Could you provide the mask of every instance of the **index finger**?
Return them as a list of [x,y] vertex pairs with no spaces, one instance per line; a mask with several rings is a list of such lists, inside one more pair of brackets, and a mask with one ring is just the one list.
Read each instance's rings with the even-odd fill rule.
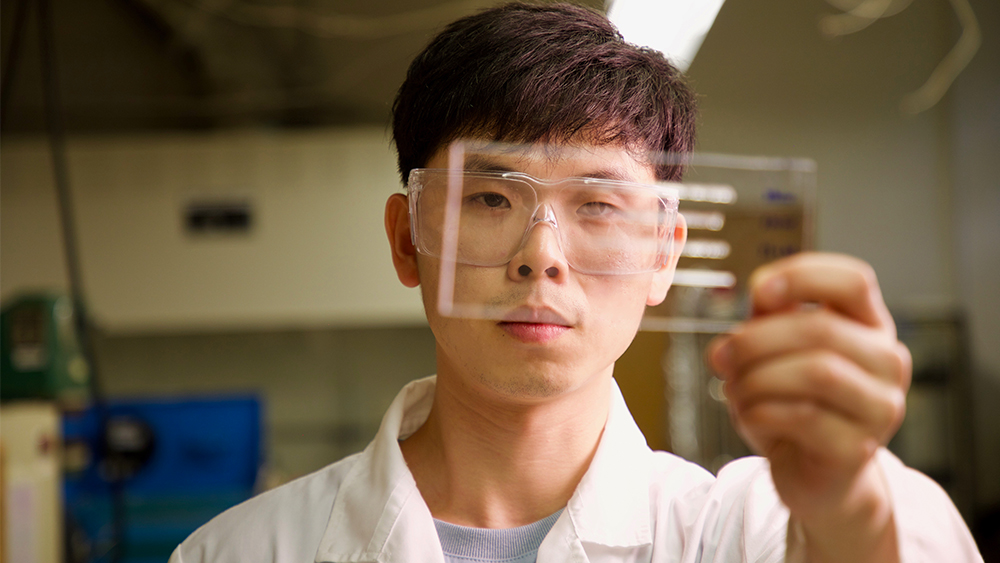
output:
[[749,283],[754,314],[768,314],[806,303],[817,303],[828,307],[862,323],[875,328],[887,328],[895,332],[895,324],[884,302],[874,269],[864,261],[847,255],[809,252],[797,254],[774,262],[759,269],[752,275]]

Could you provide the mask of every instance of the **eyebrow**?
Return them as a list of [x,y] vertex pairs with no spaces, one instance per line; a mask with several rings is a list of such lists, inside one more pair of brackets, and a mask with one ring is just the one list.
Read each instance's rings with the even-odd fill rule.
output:
[[470,155],[465,158],[464,167],[465,170],[481,172],[518,172],[511,167],[484,156],[480,155]]
[[[512,167],[489,157],[481,155],[468,155],[465,160],[464,169],[467,170],[481,172],[521,172]],[[613,167],[608,168],[603,168],[582,174],[576,175],[580,177],[636,183],[642,183],[622,169]]]

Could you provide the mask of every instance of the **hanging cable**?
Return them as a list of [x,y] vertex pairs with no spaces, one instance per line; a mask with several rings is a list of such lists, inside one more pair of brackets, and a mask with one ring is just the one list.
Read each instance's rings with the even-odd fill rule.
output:
[[[866,0],[849,9],[840,6],[846,13],[822,16],[820,23],[821,31],[830,38],[857,32],[867,27],[877,20],[894,15],[907,7],[912,0],[904,0],[900,3],[893,0]],[[896,7],[890,12],[890,7]]]
[[[80,340],[81,350],[89,369],[89,381],[93,403],[101,431],[102,450],[106,450],[105,444],[109,418],[107,405],[100,382],[98,365],[93,343],[92,326],[86,311],[83,283],[79,261],[73,199],[69,181],[66,145],[66,136],[59,90],[55,43],[55,30],[49,0],[36,0],[38,15],[39,43],[46,129],[50,147],[69,288],[73,308],[76,333]],[[108,479],[111,491],[112,511],[112,544],[110,548],[111,562],[120,562],[124,555],[126,511],[123,480],[113,472]],[[107,451],[100,451],[98,457],[104,460],[107,456]]]
[[11,32],[12,36],[4,66],[3,74],[0,83],[0,130],[2,130],[6,122],[11,95],[11,86],[20,57],[20,51],[30,0],[20,0],[16,6],[13,25]]
[[968,0],[951,0],[951,4],[957,15],[963,30],[958,42],[938,65],[924,84],[918,89],[904,97],[900,105],[902,112],[909,114],[916,114],[931,108],[942,98],[956,78],[969,63],[981,45],[981,33],[977,19]]
[[[914,115],[930,109],[940,101],[956,78],[969,63],[981,45],[981,33],[977,19],[968,0],[949,0],[962,28],[962,33],[956,44],[940,62],[922,86],[916,90],[904,96],[900,103],[900,110],[905,114]],[[829,37],[835,37],[857,32],[869,26],[876,20],[894,15],[908,7],[912,0],[864,0],[850,8],[841,0],[826,0],[845,13],[825,16],[820,20],[820,28],[823,34]]]

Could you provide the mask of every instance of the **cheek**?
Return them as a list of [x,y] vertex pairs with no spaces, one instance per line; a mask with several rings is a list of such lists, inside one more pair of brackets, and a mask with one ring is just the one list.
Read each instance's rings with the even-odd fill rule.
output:
[[645,274],[641,276],[624,276],[614,277],[610,276],[602,283],[598,283],[591,287],[585,287],[592,310],[606,316],[637,325],[646,307],[646,301],[650,290],[651,278]]
[[420,281],[420,290],[423,303],[428,316],[436,314],[437,310],[438,289],[439,285],[438,281],[439,273],[438,266],[435,260],[433,263],[422,255],[418,255],[417,260],[417,268]]
[[502,293],[503,282],[505,278],[505,269],[464,266],[460,265],[452,272],[442,272],[440,260],[420,255],[417,262],[421,285],[421,293],[425,309],[428,315],[439,315],[438,304],[457,307],[455,315],[476,318],[484,318],[489,316],[490,310],[487,306]]
[[601,283],[586,289],[590,307],[592,322],[601,338],[613,343],[619,355],[629,346],[634,338],[646,308],[646,300],[649,290],[649,276],[624,276],[611,283]]

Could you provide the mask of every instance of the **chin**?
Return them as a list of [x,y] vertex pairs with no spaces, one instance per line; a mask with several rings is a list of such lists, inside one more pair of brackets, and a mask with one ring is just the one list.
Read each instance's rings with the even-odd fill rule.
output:
[[559,375],[540,371],[530,373],[520,372],[518,376],[514,376],[495,374],[481,374],[479,383],[490,392],[507,400],[533,402],[554,398],[567,394],[583,386],[585,382],[577,378],[567,377],[566,374],[580,374],[579,370],[564,367]]

